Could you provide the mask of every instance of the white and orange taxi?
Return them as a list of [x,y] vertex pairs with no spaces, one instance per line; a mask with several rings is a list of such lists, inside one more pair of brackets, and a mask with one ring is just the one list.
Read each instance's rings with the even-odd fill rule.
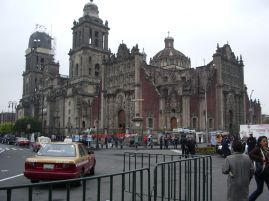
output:
[[25,164],[24,176],[31,180],[32,184],[38,182],[41,180],[46,181],[53,180],[57,180],[78,178],[82,177],[87,174],[94,175],[96,160],[93,151],[88,151],[82,143],[68,142],[58,142],[56,143],[49,143],[45,144],[38,152],[35,156],[26,159]]

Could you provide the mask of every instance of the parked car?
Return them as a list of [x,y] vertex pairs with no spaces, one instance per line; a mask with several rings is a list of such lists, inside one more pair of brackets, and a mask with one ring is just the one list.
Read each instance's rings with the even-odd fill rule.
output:
[[0,143],[3,143],[3,140],[4,136],[0,135]]
[[16,139],[15,135],[11,134],[7,134],[3,136],[5,137],[2,138],[2,143],[9,144],[15,144],[16,143]]
[[30,142],[27,138],[23,137],[18,137],[16,140],[16,141],[15,145],[22,146],[29,146]]
[[32,144],[32,150],[35,152],[39,151],[39,150],[44,144],[52,142],[51,141],[51,139],[49,137],[41,136],[39,137],[38,137],[36,141]]
[[32,184],[38,182],[41,180],[47,181],[52,180],[58,180],[67,179],[78,178],[82,177],[87,174],[93,175],[95,170],[96,159],[93,151],[88,151],[82,143],[71,142],[67,143],[63,142],[57,142],[55,143],[50,143],[44,144],[35,156],[26,159],[25,164],[24,176],[31,180]]

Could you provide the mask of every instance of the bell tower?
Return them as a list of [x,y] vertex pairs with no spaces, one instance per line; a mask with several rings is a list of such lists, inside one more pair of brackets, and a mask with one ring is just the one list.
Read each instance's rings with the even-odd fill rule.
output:
[[26,60],[25,69],[23,73],[23,91],[22,98],[18,107],[18,119],[26,116],[31,117],[38,117],[40,113],[40,107],[42,100],[42,96],[43,92],[44,84],[43,80],[45,79],[46,72],[55,77],[55,76],[59,74],[59,63],[54,63],[54,52],[52,46],[52,42],[53,38],[48,34],[44,30],[46,29],[41,25],[37,25],[36,30],[30,37],[29,40],[28,47],[25,52],[25,56]]
[[[69,114],[65,123],[69,127],[75,128],[78,132],[87,128],[100,126],[101,119],[102,119],[101,115],[102,111],[98,111],[98,117],[93,117],[90,112],[93,111],[93,103],[97,96],[101,95],[101,82],[103,74],[103,61],[107,58],[110,53],[108,46],[108,37],[109,31],[108,22],[103,23],[103,20],[99,18],[99,11],[97,5],[91,0],[90,2],[86,3],[83,9],[83,16],[73,22],[72,33],[73,31],[72,48],[69,52],[69,74],[70,84],[67,93],[66,104],[69,108],[66,109],[66,114]],[[98,105],[101,105],[101,99],[98,97]],[[69,111],[75,111],[72,115]]]
[[70,57],[70,63],[69,76],[72,80],[81,79],[81,77],[85,77],[97,79],[100,79],[101,73],[101,67],[103,59],[109,54],[108,47],[108,35],[109,33],[108,22],[103,23],[102,19],[99,18],[99,13],[97,5],[92,2],[92,0],[84,6],[83,15],[78,21],[74,21],[72,29],[73,31],[73,41],[72,48],[69,53]]
[[54,56],[51,45],[52,37],[47,34],[47,33],[40,31],[36,31],[30,36],[29,41],[28,47],[25,52],[26,62],[25,70],[23,73],[23,98],[25,98],[34,94],[39,87],[44,68],[45,66],[54,62]]

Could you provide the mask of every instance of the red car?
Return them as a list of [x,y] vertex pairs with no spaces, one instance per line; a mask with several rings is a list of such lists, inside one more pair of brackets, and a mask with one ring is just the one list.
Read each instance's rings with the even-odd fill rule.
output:
[[55,143],[49,143],[45,144],[38,152],[35,156],[26,159],[25,163],[25,167],[24,176],[31,180],[32,184],[43,180],[47,181],[50,180],[58,180],[78,178],[82,177],[87,174],[94,175],[96,160],[93,151],[88,152],[84,145],[81,143],[67,142],[69,143],[61,142]]
[[27,138],[21,137],[17,138],[17,139],[15,144],[19,146],[27,146],[31,143],[30,142]]

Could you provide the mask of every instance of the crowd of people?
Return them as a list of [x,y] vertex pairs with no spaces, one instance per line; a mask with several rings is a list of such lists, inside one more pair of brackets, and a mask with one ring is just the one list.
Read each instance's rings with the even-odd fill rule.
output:
[[176,136],[172,136],[164,135],[166,136],[161,136],[159,141],[160,147],[160,149],[168,149],[169,144],[173,146],[174,149],[177,149],[179,144],[181,147],[182,155],[194,155],[195,153],[196,142],[194,138],[190,136],[186,137],[187,136],[181,136],[183,137],[179,140],[180,139]]
[[[232,146],[233,150],[232,154],[226,157],[222,168],[222,172],[228,175],[227,186],[227,201],[254,201],[263,193],[264,184],[266,184],[269,191],[269,155],[268,140],[266,136],[260,136],[257,140],[251,133],[246,142],[237,140],[233,140]],[[249,185],[253,177],[255,178],[256,186],[256,190],[249,195]],[[245,142],[248,146],[247,153],[244,152],[245,148]],[[225,142],[225,140],[222,141]]]

